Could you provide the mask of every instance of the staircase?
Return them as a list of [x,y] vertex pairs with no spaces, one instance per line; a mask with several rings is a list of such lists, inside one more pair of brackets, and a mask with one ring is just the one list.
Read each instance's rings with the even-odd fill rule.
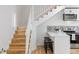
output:
[[45,22],[52,17],[62,10],[65,9],[65,6],[54,6],[54,7],[53,9],[53,5],[52,8],[50,8],[45,12],[43,14],[39,15],[40,16],[35,19],[35,23],[33,23],[37,26]]
[[7,50],[7,54],[24,54],[25,52],[25,47],[26,39],[25,41],[26,37],[25,34],[26,28],[24,27],[17,27],[16,31],[15,32],[11,42],[9,46],[9,49]]

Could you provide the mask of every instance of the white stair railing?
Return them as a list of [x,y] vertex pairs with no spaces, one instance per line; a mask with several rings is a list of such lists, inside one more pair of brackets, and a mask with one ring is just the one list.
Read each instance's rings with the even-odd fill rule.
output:
[[56,5],[37,5],[35,6],[34,7],[34,19],[37,20],[41,17],[43,17],[43,15],[48,13],[48,11],[52,11],[52,9],[56,9]]
[[26,54],[28,54],[30,50],[29,51],[30,47],[31,42],[30,44],[31,38],[31,31],[32,33],[31,26],[32,28],[31,19],[32,21],[31,17],[32,15],[31,14],[31,10],[30,12],[28,22],[26,30]]
[[[52,8],[50,6],[44,13],[40,12],[42,13],[39,13],[39,16],[38,14],[38,12],[37,14],[38,16],[38,17],[34,18],[34,24],[37,26],[45,22],[52,17],[62,10],[66,8],[64,7],[66,6],[58,5],[53,6],[55,5],[52,6],[51,4]],[[39,10],[43,8],[43,7],[36,9],[36,10],[40,9]],[[35,11],[34,14],[38,11],[33,10]],[[39,6],[38,5],[38,7],[39,7]],[[48,10],[48,11],[47,12],[47,10]]]

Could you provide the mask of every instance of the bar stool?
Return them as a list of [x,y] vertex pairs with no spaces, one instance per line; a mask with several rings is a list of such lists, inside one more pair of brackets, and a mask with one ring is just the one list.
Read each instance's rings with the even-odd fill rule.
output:
[[48,37],[44,37],[44,45],[45,53],[47,53],[48,47],[50,49],[53,54],[53,41]]

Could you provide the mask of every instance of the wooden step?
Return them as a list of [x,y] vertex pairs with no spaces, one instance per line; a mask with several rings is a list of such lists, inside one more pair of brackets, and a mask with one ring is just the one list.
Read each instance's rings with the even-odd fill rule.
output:
[[24,38],[14,38],[11,40],[25,40],[27,38],[22,37]]
[[17,32],[19,33],[15,33],[14,35],[25,35],[25,33],[21,32]]
[[20,27],[17,27],[17,29],[26,29],[26,27],[22,27],[24,26]]
[[15,33],[25,33],[27,31],[20,30],[16,30]]
[[18,33],[22,34],[25,34],[25,31],[15,31],[15,34],[20,34]]
[[8,49],[25,49],[25,47],[21,46],[19,47],[11,47]]
[[25,47],[25,45],[16,45],[18,46],[14,45],[15,46],[11,45],[10,46],[9,48],[16,48]]
[[8,54],[24,54],[25,52],[25,48],[26,40],[25,31],[26,33],[26,28],[24,27],[17,27],[17,28],[13,36],[13,38],[9,46],[9,49],[7,51]]
[[24,27],[17,27],[16,29],[18,30],[19,29],[27,29]]
[[7,54],[25,54],[25,51],[9,51],[8,49]]
[[25,49],[10,49],[10,51],[25,51]]
[[16,35],[18,34],[14,35],[14,38],[25,38],[27,36],[23,35]]
[[13,42],[18,43],[25,43],[27,41],[24,39],[12,39],[12,43],[15,43]]
[[25,49],[11,49],[6,52],[9,54],[24,54],[25,53]]
[[26,31],[26,29],[16,29],[16,31]]
[[22,29],[24,30],[20,29],[15,31],[18,31],[23,32],[21,31],[25,32],[27,30]]
[[10,45],[9,48],[18,48],[25,47],[25,45]]
[[25,46],[25,43],[11,43],[10,46]]
[[25,34],[21,33],[18,33],[14,34],[14,36],[25,36]]
[[12,43],[25,43],[27,41],[23,40],[12,40],[11,44]]

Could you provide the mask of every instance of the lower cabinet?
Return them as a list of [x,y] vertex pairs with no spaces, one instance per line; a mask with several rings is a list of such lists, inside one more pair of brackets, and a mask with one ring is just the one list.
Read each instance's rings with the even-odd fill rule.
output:
[[75,35],[76,43],[79,43],[79,35]]

